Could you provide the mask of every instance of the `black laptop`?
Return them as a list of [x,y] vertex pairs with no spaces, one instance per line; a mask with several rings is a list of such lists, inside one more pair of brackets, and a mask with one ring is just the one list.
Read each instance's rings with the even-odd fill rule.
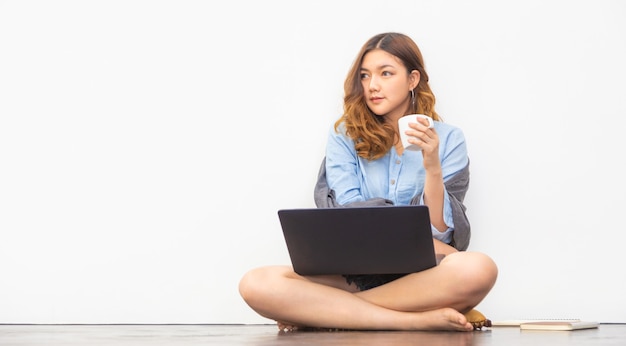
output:
[[428,211],[426,206],[383,206],[379,207],[284,209],[277,211],[290,257],[295,272],[301,275],[343,274],[402,274],[422,271],[436,265],[436,261]]

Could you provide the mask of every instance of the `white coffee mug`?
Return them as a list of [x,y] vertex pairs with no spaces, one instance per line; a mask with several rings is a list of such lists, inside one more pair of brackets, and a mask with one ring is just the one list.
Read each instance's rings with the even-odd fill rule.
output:
[[411,136],[405,134],[405,131],[411,129],[408,124],[412,122],[418,122],[418,118],[428,119],[429,124],[428,128],[433,128],[434,124],[433,119],[427,115],[421,114],[411,114],[402,117],[398,120],[399,132],[402,144],[405,150],[420,151],[421,147],[408,142],[408,140]]

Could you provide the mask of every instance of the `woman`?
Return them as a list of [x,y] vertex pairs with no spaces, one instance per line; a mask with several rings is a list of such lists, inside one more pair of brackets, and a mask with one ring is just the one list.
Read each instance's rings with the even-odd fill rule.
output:
[[[462,202],[469,183],[468,168],[469,163],[463,133],[457,128],[442,122],[434,109],[435,98],[430,88],[419,48],[408,36],[397,33],[384,33],[372,37],[362,48],[345,81],[344,113],[330,132],[325,158],[315,192],[316,204],[320,207],[423,204],[428,205],[438,265],[433,268],[399,277],[380,276],[326,276],[304,277],[295,273],[291,267],[276,266],[253,269],[242,278],[239,288],[242,296],[249,306],[261,315],[277,321],[279,328],[289,330],[305,327],[381,330],[443,330],[472,331],[474,327],[466,316],[487,294],[495,284],[497,268],[494,262],[484,254],[464,251],[468,246],[470,229]],[[405,151],[399,139],[398,118],[413,113],[426,114],[435,121],[432,129],[424,119],[412,123],[406,133],[411,136],[410,142],[420,147],[421,151]]]

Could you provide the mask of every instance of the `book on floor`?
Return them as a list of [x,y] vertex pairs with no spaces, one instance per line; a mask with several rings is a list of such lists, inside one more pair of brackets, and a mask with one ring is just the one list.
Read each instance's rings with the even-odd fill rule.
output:
[[533,319],[521,319],[501,320],[492,322],[493,326],[514,327],[519,327],[522,323],[539,322],[579,322],[581,319],[573,318],[557,319],[553,318],[543,319],[535,318]]
[[598,322],[590,321],[539,321],[537,322],[528,322],[520,324],[520,329],[525,330],[554,330],[561,331],[576,330],[585,329],[598,328],[599,324]]

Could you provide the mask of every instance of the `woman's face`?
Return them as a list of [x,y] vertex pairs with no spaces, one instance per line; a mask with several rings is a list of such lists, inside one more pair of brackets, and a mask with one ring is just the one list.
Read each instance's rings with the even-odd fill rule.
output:
[[419,72],[413,70],[410,75],[400,60],[396,57],[380,49],[376,49],[369,52],[364,56],[361,67],[360,74],[366,103],[370,110],[377,115],[386,117],[392,120],[397,119],[405,114],[410,101],[410,90],[414,88],[419,81]]

